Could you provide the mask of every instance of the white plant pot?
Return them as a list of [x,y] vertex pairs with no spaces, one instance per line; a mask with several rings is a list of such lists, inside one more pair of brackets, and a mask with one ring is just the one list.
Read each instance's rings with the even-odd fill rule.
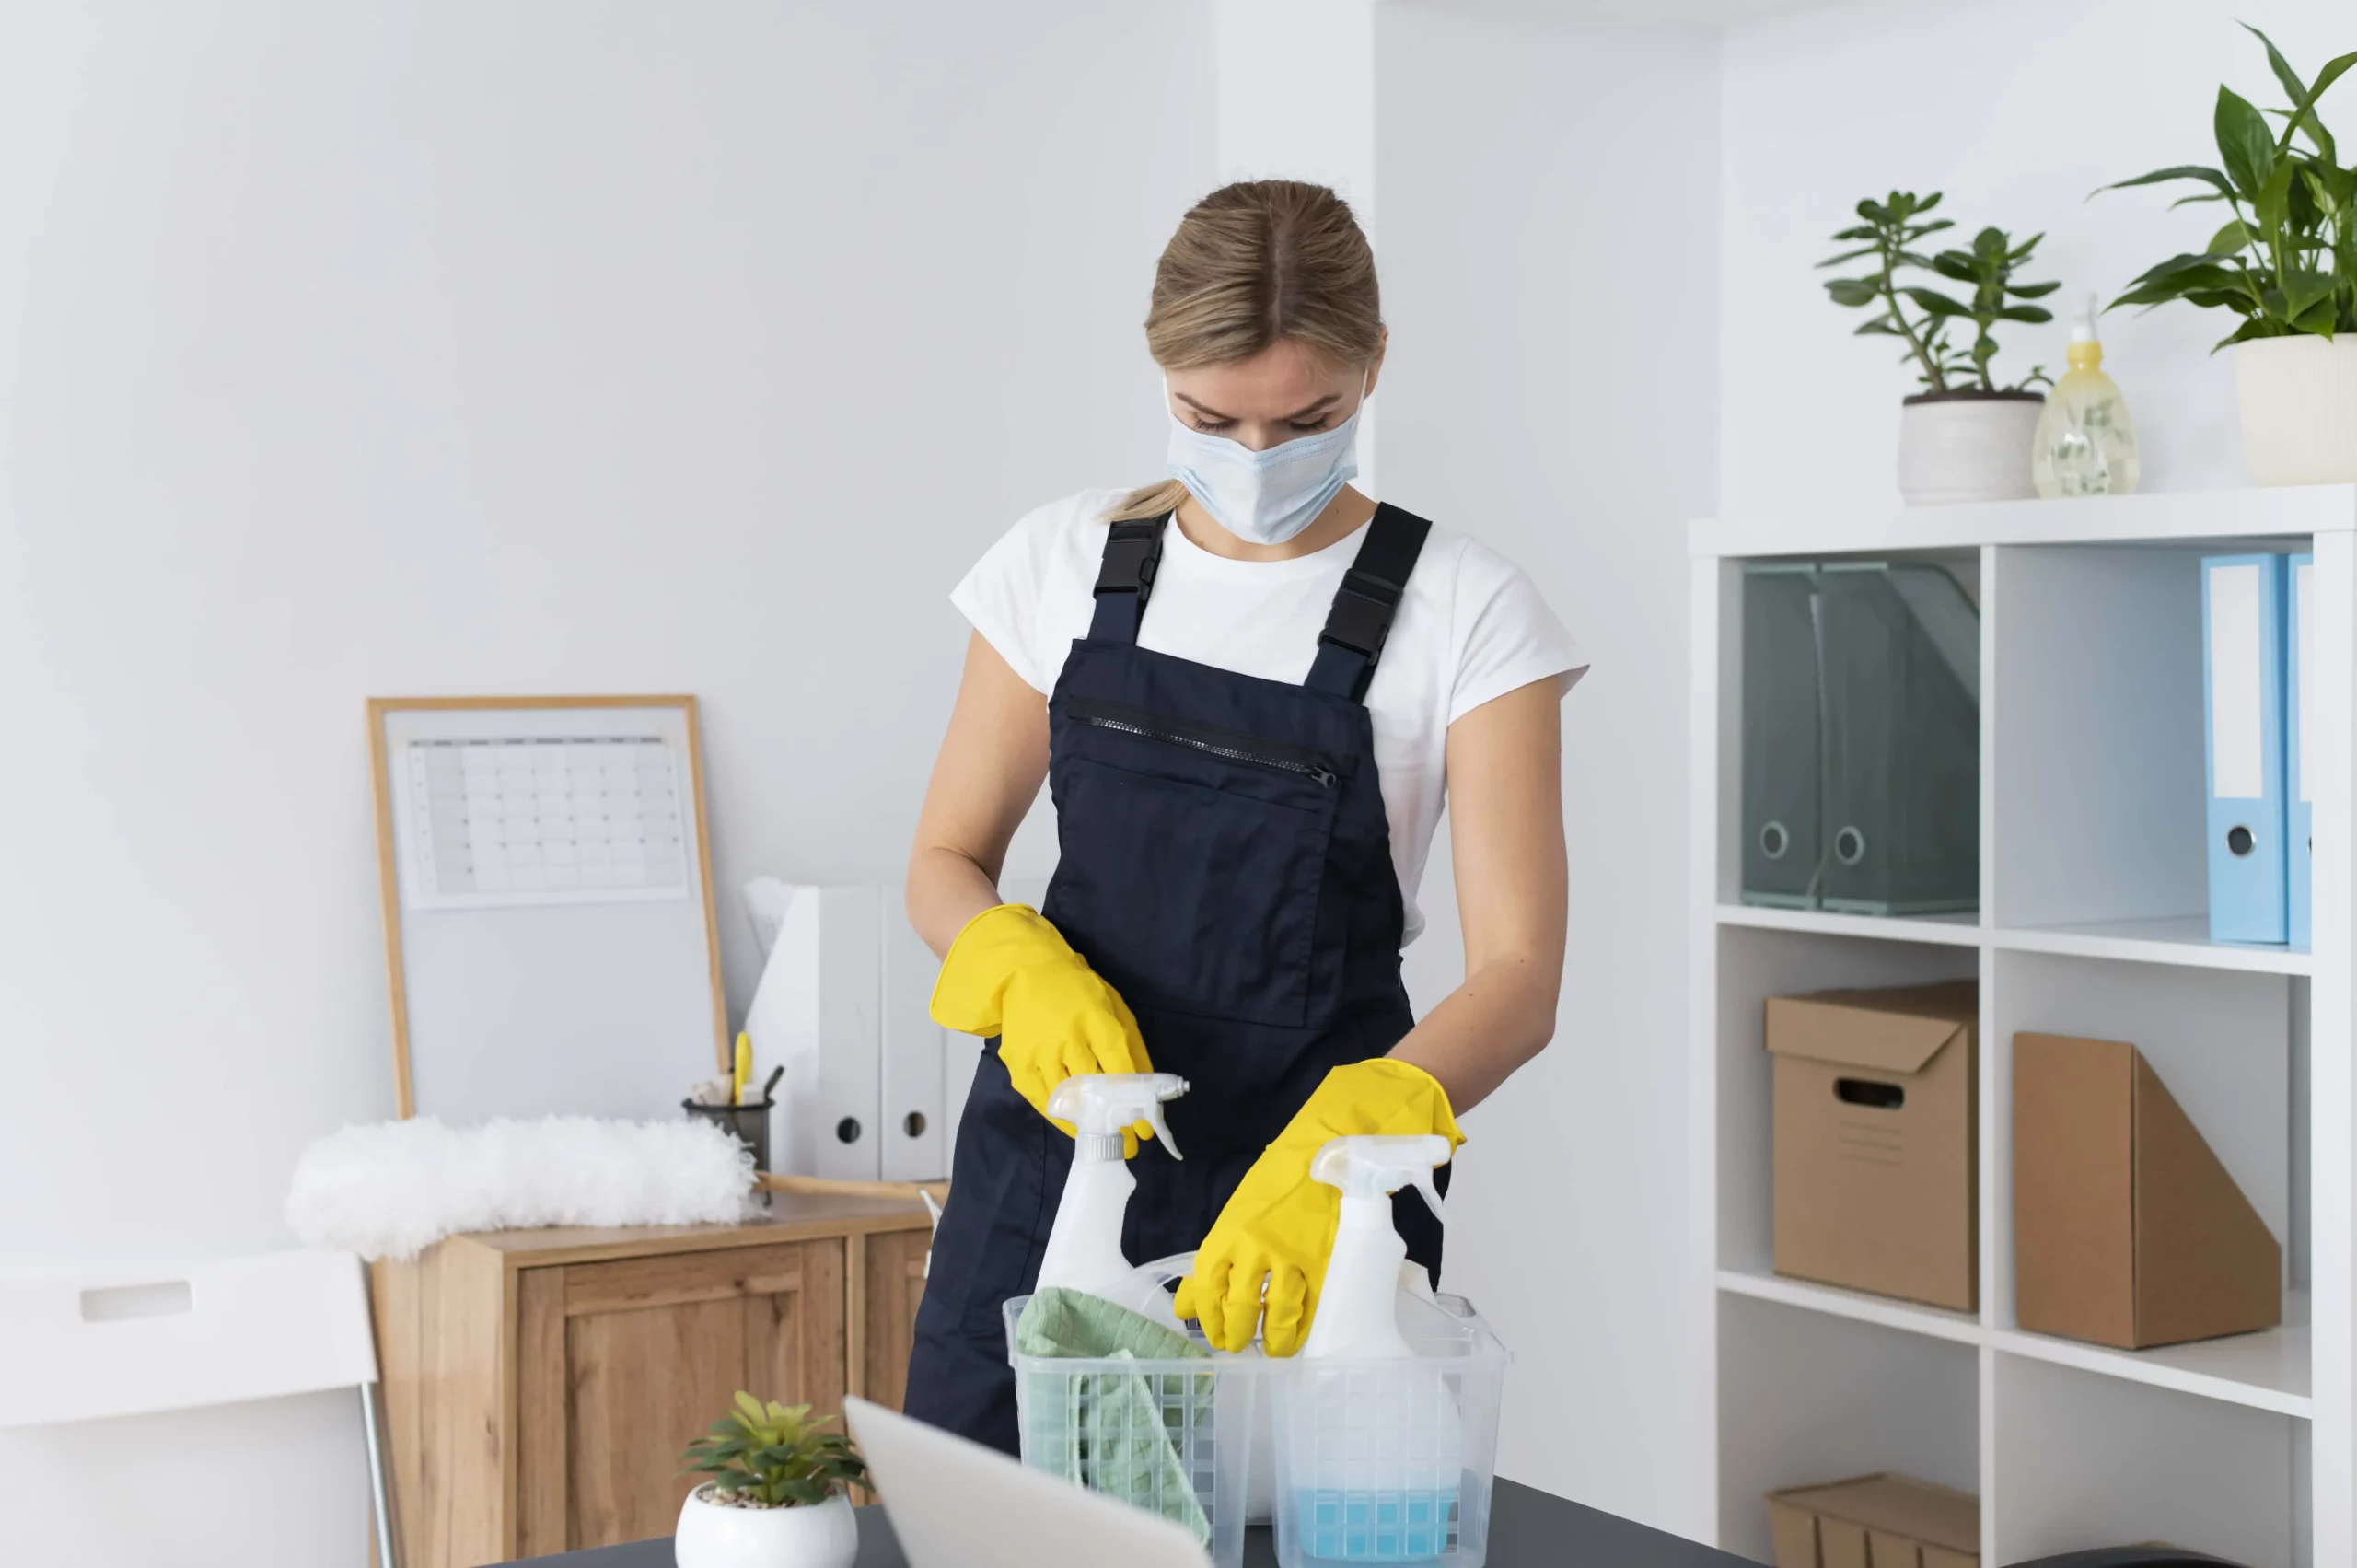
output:
[[1898,488],[1908,505],[1930,505],[2034,498],[2031,449],[2044,399],[2037,394],[1926,393],[1908,398],[1902,407],[1898,462]]
[[857,1555],[858,1533],[852,1504],[841,1493],[821,1504],[768,1509],[727,1507],[705,1501],[700,1486],[682,1504],[673,1550],[678,1568],[850,1568]]
[[2256,482],[2264,486],[2357,482],[2357,336],[2342,335],[2331,340],[2305,334],[2248,341],[2235,347],[2242,430],[2247,460]]

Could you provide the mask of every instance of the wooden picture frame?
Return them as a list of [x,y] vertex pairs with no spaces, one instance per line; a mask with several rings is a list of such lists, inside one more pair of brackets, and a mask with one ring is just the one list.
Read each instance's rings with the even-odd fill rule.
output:
[[[405,940],[405,920],[419,912],[415,888],[405,904],[402,854],[403,831],[397,822],[396,751],[408,743],[391,731],[422,716],[450,715],[455,726],[475,730],[478,742],[503,733],[484,723],[502,714],[517,714],[516,734],[551,740],[552,714],[578,714],[608,727],[635,714],[676,714],[686,761],[685,807],[693,819],[692,846],[682,834],[679,849],[689,856],[695,886],[683,900],[701,919],[704,980],[708,988],[713,1063],[720,1073],[730,1071],[732,1057],[720,963],[699,714],[692,695],[584,695],[510,697],[372,698],[366,703],[381,919],[390,1019],[397,1115],[403,1120],[417,1114],[410,943]],[[502,908],[528,907],[567,896],[552,891],[518,896]],[[605,895],[584,892],[571,896],[584,908],[607,907],[595,901]],[[564,738],[617,739],[602,733]],[[690,1086],[684,1077],[676,1087],[682,1096]]]

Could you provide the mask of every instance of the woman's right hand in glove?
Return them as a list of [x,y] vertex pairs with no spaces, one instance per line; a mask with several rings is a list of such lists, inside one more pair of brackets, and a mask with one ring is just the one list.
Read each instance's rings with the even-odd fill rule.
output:
[[[1133,1016],[1119,993],[1070,947],[1052,924],[1029,906],[1007,903],[986,910],[965,924],[945,958],[930,1007],[935,1021],[960,1032],[1000,1039],[998,1051],[1016,1092],[1044,1115],[1050,1093],[1066,1077],[1086,1074],[1141,1074],[1154,1071]],[[1134,1155],[1136,1139],[1151,1136],[1151,1125],[1141,1121],[1124,1136],[1125,1155]],[[1055,1124],[1070,1137],[1074,1127],[1059,1120]]]

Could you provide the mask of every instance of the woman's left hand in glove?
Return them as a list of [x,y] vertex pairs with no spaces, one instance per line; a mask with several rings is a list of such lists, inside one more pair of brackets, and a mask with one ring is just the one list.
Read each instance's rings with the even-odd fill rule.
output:
[[1312,1321],[1340,1216],[1338,1191],[1310,1179],[1310,1162],[1326,1142],[1343,1136],[1442,1134],[1454,1148],[1464,1143],[1441,1085],[1420,1068],[1389,1057],[1336,1067],[1249,1169],[1199,1249],[1193,1272],[1181,1284],[1174,1300],[1178,1316],[1197,1319],[1213,1346],[1236,1353],[1249,1345],[1259,1326],[1266,1354],[1289,1356],[1299,1349]]

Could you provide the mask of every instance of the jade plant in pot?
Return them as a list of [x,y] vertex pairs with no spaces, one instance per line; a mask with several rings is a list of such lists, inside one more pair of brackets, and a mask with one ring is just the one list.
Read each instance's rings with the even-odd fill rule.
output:
[[2227,87],[2220,87],[2212,120],[2220,166],[2174,166],[2105,189],[2183,181],[2200,187],[2176,205],[2219,203],[2226,215],[2201,250],[2175,255],[2140,276],[2112,307],[2182,302],[2238,316],[2242,322],[2215,346],[2234,345],[2246,458],[2262,485],[2357,482],[2357,164],[2342,166],[2337,144],[2316,108],[2319,99],[2357,64],[2357,52],[2342,54],[2305,81],[2263,32],[2253,27],[2289,105],[2262,110]]
[[[1922,389],[1902,404],[1898,469],[1901,495],[1911,506],[2032,497],[2031,447],[2044,397],[2034,388],[2049,380],[2039,366],[2011,385],[2001,384],[1992,368],[1997,322],[2049,322],[2051,312],[2031,302],[2059,288],[2058,282],[2018,283],[2014,274],[2030,258],[2042,234],[2015,244],[2006,231],[1986,226],[1968,244],[1928,253],[1919,247],[1931,236],[1954,227],[1950,219],[1927,217],[1943,197],[1892,191],[1883,201],[1862,200],[1855,210],[1862,222],[1833,237],[1855,246],[1818,264],[1825,268],[1864,261],[1870,270],[1825,284],[1834,304],[1873,311],[1855,334],[1897,338]],[[1970,289],[1965,299],[1911,278],[1924,273]],[[1951,336],[1969,327],[1968,344]]]
[[740,1389],[728,1414],[691,1444],[682,1458],[690,1472],[709,1475],[684,1501],[673,1546],[678,1568],[849,1568],[857,1554],[857,1528],[845,1489],[865,1482],[865,1466],[845,1436],[817,1430],[830,1420],[811,1421],[810,1407],[765,1403]]

